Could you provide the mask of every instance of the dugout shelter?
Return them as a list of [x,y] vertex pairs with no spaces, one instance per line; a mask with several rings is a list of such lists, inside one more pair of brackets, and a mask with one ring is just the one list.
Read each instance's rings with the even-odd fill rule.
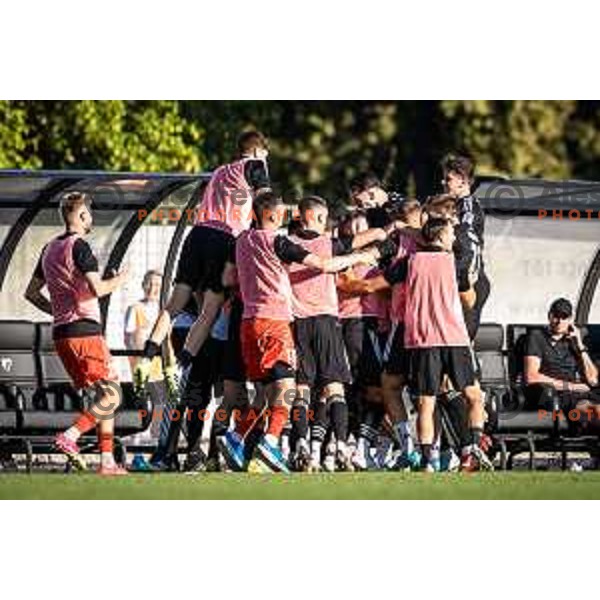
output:
[[[42,171],[0,170],[0,443],[12,451],[26,454],[29,467],[34,453],[49,450],[53,434],[69,425],[83,400],[69,385],[68,378],[54,351],[48,318],[24,300],[25,288],[45,243],[63,229],[57,209],[62,193],[75,189],[88,192],[93,196],[94,232],[89,236],[105,275],[127,263],[140,282],[146,268],[160,268],[163,272],[161,303],[168,295],[182,242],[191,222],[188,216],[196,205],[210,174],[126,173],[87,171]],[[524,405],[519,350],[529,328],[543,326],[549,301],[561,295],[574,299],[577,323],[585,327],[587,342],[594,358],[600,360],[600,301],[598,287],[600,276],[599,220],[600,216],[600,184],[596,182],[485,178],[479,182],[476,192],[486,213],[486,266],[492,285],[492,293],[475,346],[482,368],[482,382],[493,402],[491,425],[503,467],[510,467],[515,455],[527,451],[533,468],[537,450],[559,450],[564,457],[571,448],[596,452],[598,436],[581,436],[563,419],[541,419],[535,409]],[[121,340],[123,312],[137,292],[135,284],[125,295],[114,294],[101,300],[104,325],[111,350],[126,371],[128,354]],[[148,399],[134,397],[132,384],[124,379],[124,405],[117,415],[116,432],[118,440],[149,427],[139,410]]]

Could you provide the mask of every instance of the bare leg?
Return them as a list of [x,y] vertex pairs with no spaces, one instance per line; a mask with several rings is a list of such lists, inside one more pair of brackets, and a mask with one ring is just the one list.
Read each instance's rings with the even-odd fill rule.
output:
[[178,283],[174,287],[168,300],[164,307],[160,312],[154,325],[150,335],[149,340],[159,345],[165,340],[170,330],[172,319],[180,312],[184,309],[192,296],[192,291],[190,287],[184,284]]
[[469,424],[471,431],[476,430],[483,431],[485,416],[482,399],[481,388],[477,382],[475,385],[469,386],[463,390],[463,394],[467,403]]
[[208,338],[213,325],[216,320],[225,298],[223,293],[216,293],[208,289],[204,294],[201,313],[190,329],[188,333],[184,347],[192,356],[196,356],[199,351]]

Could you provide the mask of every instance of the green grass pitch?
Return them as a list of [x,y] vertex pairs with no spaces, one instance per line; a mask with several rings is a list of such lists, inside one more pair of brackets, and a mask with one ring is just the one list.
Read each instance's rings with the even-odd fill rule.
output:
[[175,474],[138,474],[120,478],[103,478],[89,474],[0,474],[0,499],[600,499],[600,472],[497,472],[472,474],[443,474],[353,473],[306,475],[199,474],[194,476]]

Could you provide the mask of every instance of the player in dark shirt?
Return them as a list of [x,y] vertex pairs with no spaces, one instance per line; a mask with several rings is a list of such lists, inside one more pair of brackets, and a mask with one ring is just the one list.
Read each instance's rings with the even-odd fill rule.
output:
[[473,194],[471,190],[474,181],[475,163],[469,156],[464,155],[448,154],[442,162],[443,178],[442,182],[446,193],[455,199],[457,223],[455,230],[456,238],[454,253],[457,264],[457,272],[467,274],[468,278],[472,284],[474,294],[470,307],[463,304],[468,332],[471,339],[475,338],[480,323],[482,310],[490,294],[490,283],[485,273],[483,259],[484,237],[484,212],[478,200]]
[[[531,331],[526,342],[524,366],[524,375],[527,386],[526,393],[529,402],[539,404],[540,400],[548,398],[543,392],[545,387],[553,388],[558,394],[561,408],[573,421],[581,421],[583,412],[587,413],[589,419],[600,419],[600,397],[592,388],[598,387],[598,369],[590,357],[587,349],[583,343],[579,329],[573,325],[573,308],[568,300],[561,298],[554,301],[550,307],[548,315],[549,324],[547,329]],[[552,408],[547,405],[540,408]]]
[[256,192],[270,188],[271,184],[268,173],[266,160],[248,160],[244,167],[244,174],[245,178],[251,187]]
[[403,197],[395,192],[389,192],[384,189],[382,184],[378,177],[372,172],[365,172],[358,175],[351,180],[349,185],[352,205],[356,207],[364,210],[366,215],[369,228],[385,228],[390,225],[394,220],[393,216],[395,207],[402,203]]

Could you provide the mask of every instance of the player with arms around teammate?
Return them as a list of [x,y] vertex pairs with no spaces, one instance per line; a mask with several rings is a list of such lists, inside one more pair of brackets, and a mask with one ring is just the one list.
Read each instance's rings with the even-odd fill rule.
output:
[[491,462],[480,448],[480,442],[483,431],[484,413],[481,391],[477,383],[474,357],[460,301],[455,262],[452,252],[455,236],[453,223],[446,219],[430,218],[423,228],[422,234],[425,246],[403,261],[399,261],[387,276],[388,280],[396,284],[405,281],[407,294],[405,309],[405,347],[410,350],[412,387],[418,398],[418,413],[417,430],[421,451],[423,470],[435,471],[431,453],[436,427],[434,416],[436,395],[440,393],[444,375],[448,376],[454,388],[461,391],[467,403],[470,437],[469,443],[462,448],[461,468],[468,471],[492,468]]
[[[403,392],[408,382],[409,362],[409,351],[405,346],[406,282],[395,282],[393,275],[397,263],[404,261],[417,250],[417,235],[420,235],[421,226],[424,216],[419,201],[408,199],[402,203],[397,212],[397,217],[404,227],[391,236],[395,244],[393,257],[389,265],[379,272],[370,273],[364,279],[349,279],[343,285],[347,293],[358,293],[372,295],[391,288],[391,300],[389,308],[390,326],[382,355],[383,369],[381,376],[381,390],[385,411],[392,424],[400,450],[395,455],[392,468],[396,470],[403,470],[413,467],[419,459],[418,454],[415,450],[410,425],[403,398]],[[374,420],[373,415],[367,412],[357,448],[358,452],[354,459],[356,468],[365,468],[369,462],[369,449],[375,440],[380,419]]]
[[[150,359],[160,353],[160,345],[168,333],[172,318],[184,308],[194,293],[198,295],[198,303],[201,308],[198,318],[191,328],[179,359],[183,367],[188,367],[206,340],[225,300],[222,278],[226,262],[233,260],[236,236],[250,227],[252,220],[252,204],[254,195],[270,186],[266,162],[268,151],[267,141],[261,133],[253,131],[240,135],[237,145],[238,157],[233,162],[221,166],[215,170],[204,192],[201,203],[197,210],[197,221],[184,242],[178,265],[175,280],[175,286],[164,308],[160,313],[145,347],[146,358]],[[139,377],[143,380],[150,361],[145,360]]]
[[[336,439],[335,459],[331,462],[343,470],[350,468],[350,458],[347,451],[348,425],[348,409],[345,396],[345,387],[352,379],[339,316],[339,309],[335,274],[318,270],[304,264],[292,263],[288,267],[292,291],[292,304],[294,320],[294,329],[298,359],[296,411],[293,416],[292,423],[297,441],[295,451],[296,465],[298,469],[320,470],[322,445],[329,425]],[[329,212],[326,200],[316,196],[308,196],[299,202],[300,227],[289,239],[312,254],[328,260],[334,257],[351,253],[353,249],[370,242],[369,236],[347,236],[342,239],[332,238],[327,232]],[[305,415],[311,400],[311,389],[318,392],[311,438],[310,461],[307,442],[307,422]]]
[[[85,464],[79,453],[78,438],[97,427],[101,456],[100,475],[126,475],[126,471],[116,465],[113,455],[114,414],[120,402],[120,392],[116,371],[102,332],[99,298],[110,294],[124,282],[127,276],[125,271],[105,281],[100,277],[98,263],[89,245],[83,238],[93,229],[90,197],[81,192],[71,192],[63,196],[60,205],[60,213],[66,227],[65,232],[52,240],[46,245],[25,294],[27,300],[53,317],[53,336],[57,352],[76,388],[94,392],[94,401],[90,409],[85,411],[67,431],[58,435],[55,441],[57,449],[64,453],[75,467],[81,470],[85,469]],[[49,299],[41,292],[44,287],[48,289]]]
[[[256,457],[274,471],[288,471],[279,448],[279,440],[296,396],[296,355],[292,327],[292,291],[286,264],[299,263],[318,271],[333,273],[363,262],[370,263],[379,257],[376,250],[335,257],[323,258],[308,251],[279,232],[284,219],[285,207],[281,199],[270,191],[260,195],[255,202],[256,227],[241,234],[236,243],[236,263],[243,309],[241,332],[242,352],[248,380],[263,386],[270,413],[266,433],[256,448]],[[244,435],[255,426],[256,415],[253,422],[248,419],[241,420],[234,431],[228,432],[220,441],[223,454],[232,469],[241,470],[245,467]]]
[[[376,439],[384,416],[384,410],[381,383],[383,364],[383,355],[389,324],[389,292],[385,291],[362,295],[344,292],[347,282],[368,280],[382,273],[380,267],[360,265],[338,276],[337,282],[340,319],[345,346],[352,375],[352,385],[346,387],[349,412],[354,411],[354,428],[357,441],[357,448],[352,458],[352,465],[359,470],[379,467],[371,457],[370,448]],[[345,238],[366,230],[368,226],[364,211],[358,210],[349,214],[340,225],[340,235]]]

